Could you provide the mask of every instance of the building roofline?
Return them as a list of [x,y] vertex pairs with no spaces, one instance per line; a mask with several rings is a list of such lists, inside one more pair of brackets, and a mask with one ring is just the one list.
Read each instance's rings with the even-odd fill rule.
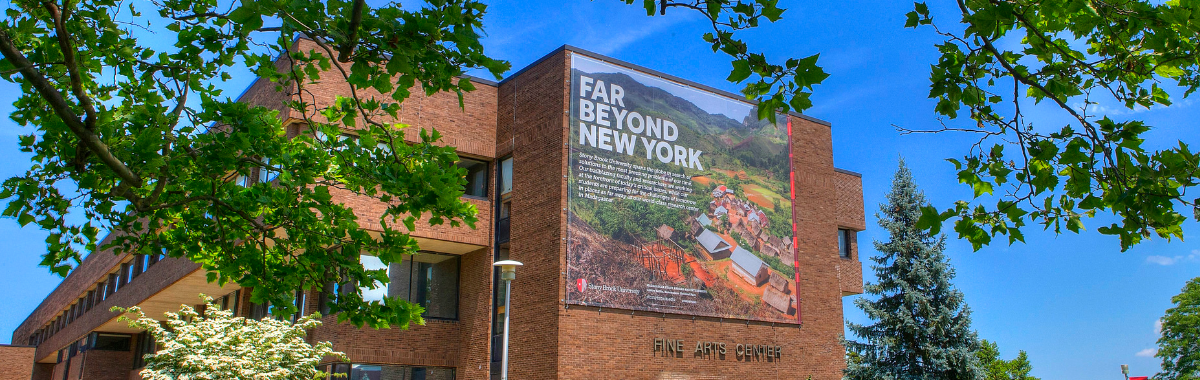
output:
[[563,45],[555,49],[531,63],[518,70],[499,81],[499,85],[502,85],[515,78],[518,77],[526,71],[540,64],[541,63],[567,49],[569,45]]
[[834,171],[839,173],[846,174],[861,178],[864,176],[860,173],[844,169],[834,167]]
[[[519,76],[530,68],[553,56],[565,50],[599,60],[645,73],[684,85],[729,98],[736,101],[757,105],[757,101],[747,99],[743,96],[700,83],[682,78],[645,67],[567,44],[564,44],[541,58],[501,80],[500,84]],[[830,127],[833,126],[830,122],[789,110],[789,115]]]
[[[39,321],[32,319],[39,311],[54,306],[47,304],[47,300],[69,282],[73,276],[77,276],[78,270],[88,263],[92,261],[97,254],[105,254],[116,255],[110,250],[102,249],[98,249],[90,252],[74,267],[60,281],[46,296],[13,330],[13,335],[14,339],[17,331],[29,324],[28,328],[34,331],[44,325],[51,322],[57,313],[51,314],[49,319],[41,321],[40,324],[33,324]],[[111,230],[100,242],[96,247],[101,247],[105,245],[109,242],[112,235]],[[63,305],[59,305],[59,312],[68,307],[79,298],[68,298],[68,301]],[[95,284],[86,286],[81,295],[86,295],[87,289]]]
[[487,85],[494,87],[499,87],[499,82],[468,74],[464,74],[459,77],[475,82]]

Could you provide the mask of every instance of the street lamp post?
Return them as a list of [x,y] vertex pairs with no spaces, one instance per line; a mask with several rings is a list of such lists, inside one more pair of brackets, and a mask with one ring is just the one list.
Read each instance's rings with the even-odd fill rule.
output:
[[1123,374],[1126,379],[1127,380],[1129,379],[1129,366],[1126,364],[1122,364],[1120,367]]
[[501,380],[508,380],[508,367],[509,329],[511,310],[511,283],[515,278],[515,270],[517,266],[523,266],[521,262],[510,260],[505,260],[492,264],[496,267],[501,268],[500,279],[504,281],[506,289],[505,294],[504,325],[504,338],[502,352],[502,357]]

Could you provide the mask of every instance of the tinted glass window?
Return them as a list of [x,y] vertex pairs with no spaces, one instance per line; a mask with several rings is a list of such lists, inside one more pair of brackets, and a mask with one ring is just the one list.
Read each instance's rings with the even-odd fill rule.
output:
[[425,307],[424,318],[457,319],[459,256],[423,253],[401,263],[393,263],[389,271],[390,287],[388,294]]
[[470,159],[462,158],[457,165],[458,166],[467,170],[466,177],[467,183],[463,194],[472,196],[483,197],[487,197],[488,179],[488,165],[486,162]]
[[94,335],[93,340],[92,349],[108,351],[129,351],[131,345],[132,337],[128,335],[118,334],[110,334],[98,333]]
[[385,365],[352,364],[348,379],[359,380],[448,380],[455,379],[455,372],[453,368],[400,366]]
[[850,252],[851,248],[850,239],[853,232],[849,230],[843,229],[838,229],[839,256],[843,258],[850,258],[851,254]]

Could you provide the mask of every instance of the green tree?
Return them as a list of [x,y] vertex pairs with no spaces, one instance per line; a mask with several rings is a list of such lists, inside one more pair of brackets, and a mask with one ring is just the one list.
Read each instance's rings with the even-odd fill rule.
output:
[[1178,295],[1172,297],[1172,301],[1175,306],[1167,310],[1162,320],[1162,334],[1158,342],[1159,347],[1156,356],[1162,360],[1162,372],[1156,375],[1155,379],[1166,380],[1193,380],[1200,379],[1200,276],[1189,281]]
[[[1186,192],[1200,184],[1200,158],[1185,142],[1172,139],[1146,144],[1151,126],[1141,121],[1109,118],[1121,112],[1169,105],[1192,94],[1200,83],[1200,38],[1200,3],[1193,1],[1092,1],[957,0],[955,13],[961,16],[959,25],[934,25],[928,5],[919,2],[908,16],[906,27],[929,25],[945,40],[936,47],[942,56],[931,68],[929,97],[937,100],[936,114],[962,122],[943,122],[943,129],[905,132],[963,131],[980,135],[979,141],[964,157],[951,160],[958,171],[958,181],[974,188],[975,201],[961,201],[941,212],[927,206],[922,225],[937,233],[943,220],[955,219],[954,230],[978,249],[999,235],[1007,235],[1010,244],[1023,240],[1022,228],[1032,222],[1057,232],[1084,230],[1083,219],[1100,214],[1114,214],[1120,221],[1095,229],[1102,234],[1118,236],[1123,250],[1151,236],[1182,239],[1187,214],[1200,221],[1200,198]],[[1029,116],[1029,108],[1044,102],[1069,120],[1066,126]],[[1164,147],[1155,151],[1145,145]]]
[[[200,263],[214,282],[235,282],[252,289],[252,301],[278,305],[277,313],[294,313],[292,295],[297,288],[326,290],[327,284],[387,284],[384,270],[364,270],[359,255],[375,255],[384,263],[398,262],[418,248],[408,233],[418,222],[474,226],[476,208],[460,199],[464,182],[454,149],[440,146],[437,131],[414,131],[394,122],[401,103],[416,91],[461,93],[474,89],[463,73],[477,68],[498,78],[510,65],[487,56],[480,43],[486,6],[475,0],[433,0],[411,9],[392,2],[376,7],[359,0],[234,1],[184,0],[118,2],[114,0],[10,1],[0,22],[0,77],[23,88],[10,118],[31,130],[20,138],[20,149],[33,155],[27,172],[4,181],[0,196],[8,201],[1,214],[50,232],[42,265],[63,276],[86,252],[110,248],[116,253],[161,253]],[[645,1],[648,13],[679,7],[700,12],[712,21],[712,31],[705,39],[734,60],[731,80],[747,83],[747,96],[764,96],[770,108],[806,109],[809,88],[827,76],[814,64],[818,56],[772,64],[734,37],[736,31],[782,17],[775,0],[712,0],[693,3]],[[356,286],[348,286],[329,305],[339,318],[358,325],[406,327],[420,318],[420,308],[400,299],[365,302]],[[239,104],[214,85],[248,69],[291,99],[279,107]],[[388,205],[379,225],[362,226],[353,209],[336,201],[334,194],[371,198]],[[315,104],[305,89],[331,77],[350,86],[331,103]],[[304,134],[290,139],[279,114],[281,110],[303,121]],[[340,138],[344,130],[353,130],[356,138]],[[100,231],[111,233],[101,246]]]
[[1019,351],[1017,357],[1011,360],[1004,360],[999,357],[998,344],[983,339],[980,344],[980,348],[976,354],[981,366],[985,372],[985,380],[1041,380],[1028,374],[1032,371],[1032,366],[1029,362],[1025,351]]
[[183,305],[178,313],[167,313],[165,324],[148,316],[137,306],[125,309],[114,306],[114,310],[135,315],[120,317],[131,327],[144,330],[151,335],[159,348],[155,353],[146,354],[144,367],[138,374],[148,380],[200,379],[217,380],[310,380],[323,379],[329,374],[316,367],[324,357],[333,357],[343,361],[349,361],[345,354],[333,350],[329,342],[311,344],[306,341],[306,331],[320,325],[320,314],[313,314],[299,318],[295,323],[273,319],[254,320],[233,316],[231,311],[220,309],[210,298],[201,296],[206,304],[203,314],[188,305]]
[[983,373],[976,355],[979,345],[975,332],[970,329],[970,312],[964,301],[963,294],[952,285],[954,271],[944,254],[945,236],[933,236],[915,225],[926,202],[902,160],[885,203],[877,214],[879,225],[889,232],[890,240],[873,242],[880,255],[871,258],[878,282],[866,284],[864,291],[877,299],[860,298],[855,303],[874,323],[867,326],[848,322],[849,330],[864,341],[844,341],[853,359],[845,371],[847,379],[983,379]]

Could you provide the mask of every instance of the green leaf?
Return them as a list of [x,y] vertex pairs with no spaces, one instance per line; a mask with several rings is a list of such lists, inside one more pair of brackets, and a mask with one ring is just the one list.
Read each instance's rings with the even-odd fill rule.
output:
[[740,83],[751,75],[752,71],[747,60],[739,59],[732,62],[733,70],[727,78],[728,81],[736,83]]

